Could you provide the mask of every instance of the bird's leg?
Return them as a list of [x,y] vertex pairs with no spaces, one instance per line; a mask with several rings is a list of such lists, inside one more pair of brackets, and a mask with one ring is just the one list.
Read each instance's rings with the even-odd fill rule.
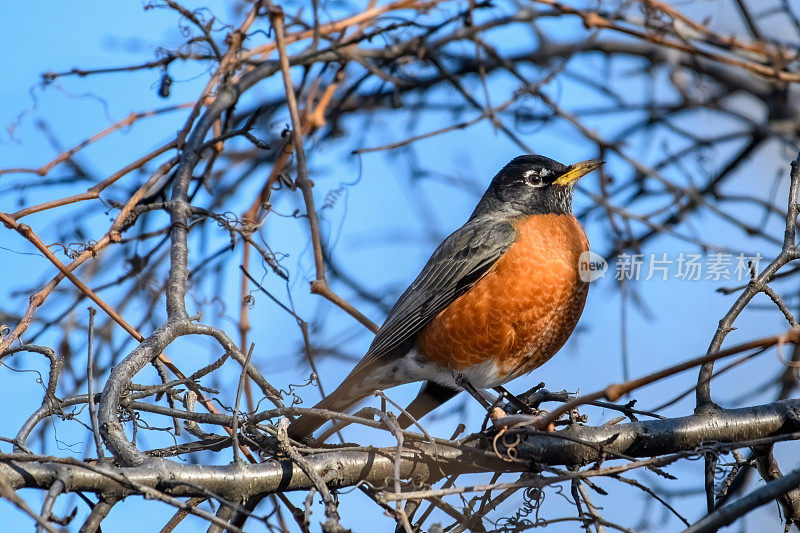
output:
[[482,393],[478,390],[470,383],[462,377],[456,377],[456,383],[464,389],[468,393],[480,403],[485,409],[489,410],[492,406],[491,402],[488,401]]
[[534,414],[533,410],[526,404],[515,395],[506,390],[503,386],[497,386],[493,388],[493,389],[507,399],[512,404],[526,414]]

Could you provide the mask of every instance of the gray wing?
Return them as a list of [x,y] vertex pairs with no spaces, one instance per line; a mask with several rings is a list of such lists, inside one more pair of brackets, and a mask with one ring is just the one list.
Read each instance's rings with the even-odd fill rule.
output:
[[354,369],[353,374],[366,369],[378,361],[403,356],[412,348],[417,336],[428,323],[458,297],[464,293],[484,275],[513,243],[515,239],[515,230],[508,221],[495,221],[480,218],[470,221],[444,240],[432,255],[419,275],[400,297],[389,313],[384,323],[376,335],[367,353]]

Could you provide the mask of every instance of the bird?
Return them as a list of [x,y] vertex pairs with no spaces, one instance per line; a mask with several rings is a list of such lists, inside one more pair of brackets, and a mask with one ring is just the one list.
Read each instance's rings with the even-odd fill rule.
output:
[[[523,155],[513,158],[493,178],[468,220],[437,247],[417,277],[396,301],[365,354],[337,388],[313,407],[342,413],[376,391],[418,381],[423,382],[418,394],[397,421],[403,429],[464,390],[486,406],[491,406],[482,389],[502,389],[502,385],[541,366],[559,351],[575,329],[586,302],[589,282],[578,267],[589,248],[587,236],[572,212],[573,187],[579,179],[605,163],[595,159],[567,165],[541,155]],[[288,435],[299,442],[310,437],[328,418],[304,413],[289,424]]]

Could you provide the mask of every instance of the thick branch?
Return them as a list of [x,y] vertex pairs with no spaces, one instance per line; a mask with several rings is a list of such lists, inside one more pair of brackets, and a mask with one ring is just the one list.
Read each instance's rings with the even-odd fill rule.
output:
[[[542,464],[563,465],[584,464],[604,458],[609,460],[622,455],[629,457],[650,457],[673,453],[690,452],[708,443],[720,448],[740,447],[758,439],[787,437],[800,430],[800,400],[788,400],[765,405],[671,419],[643,421],[597,428],[578,426],[559,432],[528,434],[517,447],[518,459]],[[141,487],[159,490],[171,496],[204,496],[210,492],[233,498],[280,491],[305,490],[313,487],[311,480],[295,463],[286,460],[252,464],[220,466],[192,465],[161,460],[150,460],[140,466],[119,468],[86,464],[73,460],[30,456],[23,454],[0,455],[0,476],[14,489],[29,487],[48,489],[65,471],[69,474],[70,483],[66,490],[124,495],[141,493]],[[528,464],[509,463],[483,450],[491,450],[491,441],[478,435],[465,440],[461,448],[420,443],[406,445],[399,465],[401,478],[430,483],[448,474],[528,470]],[[331,489],[352,486],[363,480],[379,488],[393,479],[395,446],[387,449],[366,448],[362,451],[328,451],[308,456],[308,463],[326,482]]]

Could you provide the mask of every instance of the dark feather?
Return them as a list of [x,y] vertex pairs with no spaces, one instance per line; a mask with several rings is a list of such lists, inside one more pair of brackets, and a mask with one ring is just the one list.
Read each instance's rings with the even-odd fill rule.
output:
[[[383,389],[402,384],[400,382],[378,382],[376,370],[407,354],[414,344],[417,336],[431,320],[487,273],[515,240],[515,230],[507,219],[499,219],[490,215],[473,219],[449,236],[435,251],[417,278],[401,296],[393,307],[366,354],[335,391],[318,403],[315,408],[343,412],[376,389]],[[310,415],[305,415],[292,422],[288,430],[291,437],[300,440],[311,435],[327,419]],[[421,416],[439,404],[421,392],[422,396],[414,404],[415,416]]]
[[367,353],[354,369],[354,373],[369,367],[376,362],[401,357],[412,347],[416,337],[429,322],[488,272],[495,263],[514,242],[515,230],[508,220],[494,220],[489,217],[480,217],[470,221],[448,237],[435,251],[417,278],[401,296],[391,310],[387,318],[374,339]]

